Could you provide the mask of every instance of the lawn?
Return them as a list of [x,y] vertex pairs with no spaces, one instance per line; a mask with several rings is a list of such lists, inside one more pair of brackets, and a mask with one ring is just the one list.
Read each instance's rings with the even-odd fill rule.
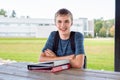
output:
[[[4,59],[8,59],[13,60],[25,62],[38,62],[38,60],[41,50],[44,45],[46,41],[46,39],[42,38],[36,38],[38,39],[34,38],[0,38],[0,58]],[[114,39],[85,39],[84,43],[85,47],[85,51],[87,56],[87,67],[88,69],[103,70],[113,71],[114,69]]]
[[114,69],[114,39],[85,39],[85,43],[84,41],[85,45],[85,48],[87,57],[88,67],[90,69],[104,70],[108,70],[113,71]]

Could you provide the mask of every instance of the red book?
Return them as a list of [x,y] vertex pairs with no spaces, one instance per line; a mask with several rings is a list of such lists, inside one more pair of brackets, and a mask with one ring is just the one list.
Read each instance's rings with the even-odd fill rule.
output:
[[52,68],[51,72],[57,72],[69,69],[71,67],[70,64],[67,64],[58,66]]

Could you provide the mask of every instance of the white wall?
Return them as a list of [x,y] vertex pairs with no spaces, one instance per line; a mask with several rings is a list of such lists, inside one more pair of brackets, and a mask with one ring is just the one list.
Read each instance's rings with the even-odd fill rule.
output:
[[[52,19],[26,19],[10,18],[0,18],[0,37],[28,37],[47,38],[49,35],[51,31],[53,31],[57,30],[54,24],[54,20]],[[76,19],[72,22],[74,23],[72,27],[71,28],[72,31],[77,31],[83,33],[84,36],[84,32],[90,33],[91,31],[92,30],[87,27],[89,27],[87,18],[82,18],[80,19]],[[85,28],[85,27],[89,30],[84,30]],[[92,25],[89,26],[92,27]],[[85,22],[87,23],[84,23]]]

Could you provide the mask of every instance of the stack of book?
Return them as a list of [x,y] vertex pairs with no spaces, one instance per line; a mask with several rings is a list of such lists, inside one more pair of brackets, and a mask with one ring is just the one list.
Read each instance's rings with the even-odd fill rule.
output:
[[35,64],[31,64],[27,65],[27,69],[30,70],[36,71],[49,72],[54,72],[52,73],[56,72],[68,69],[70,68],[70,61],[66,59],[64,60],[56,60],[52,61],[40,62]]

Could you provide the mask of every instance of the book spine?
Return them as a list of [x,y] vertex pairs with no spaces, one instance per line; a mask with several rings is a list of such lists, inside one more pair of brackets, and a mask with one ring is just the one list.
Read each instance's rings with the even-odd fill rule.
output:
[[28,70],[51,70],[53,68],[51,67],[44,67],[32,66],[28,66],[30,65],[27,66]]
[[64,65],[63,65],[55,67],[52,68],[51,72],[54,72],[52,73],[56,72],[68,69],[70,68],[70,64],[66,64]]

